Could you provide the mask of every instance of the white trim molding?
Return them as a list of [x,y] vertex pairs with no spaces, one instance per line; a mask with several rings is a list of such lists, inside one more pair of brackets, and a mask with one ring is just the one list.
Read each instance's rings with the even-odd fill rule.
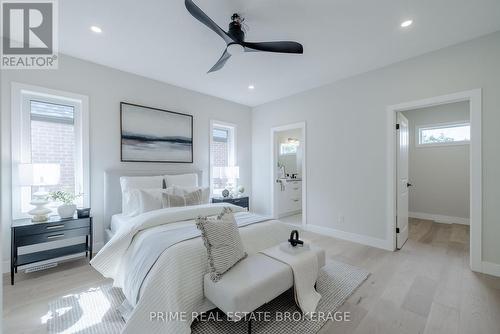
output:
[[470,108],[470,122],[471,130],[470,153],[470,266],[473,271],[484,272],[484,268],[482,258],[482,162],[481,139],[482,89],[474,89],[472,90],[455,93],[389,106],[387,109],[387,176],[388,181],[387,196],[387,209],[388,221],[386,234],[394,249],[396,248],[396,235],[395,231],[396,223],[396,184],[395,180],[396,166],[396,135],[395,128],[397,112],[423,108],[457,102],[468,101]]
[[500,277],[500,264],[498,264],[486,261],[482,261],[481,266],[481,270],[479,270],[483,273],[495,276]]
[[320,234],[344,240],[361,244],[389,251],[393,251],[392,244],[385,239],[376,238],[344,231],[327,227],[315,225],[308,224],[305,229],[311,232]]
[[409,212],[409,217],[414,218],[426,220],[430,220],[434,221],[438,223],[450,224],[454,224],[469,225],[470,221],[469,218],[456,217],[436,214],[432,214],[417,212]]
[[29,111],[25,104],[28,103],[30,98],[37,98],[55,103],[67,103],[75,108],[75,112],[74,119],[76,144],[78,148],[75,155],[75,180],[76,186],[75,193],[81,193],[83,196],[83,207],[90,207],[90,144],[89,97],[84,95],[15,82],[11,82],[11,164],[12,171],[11,175],[12,193],[12,219],[26,218],[30,217],[21,211],[21,189],[19,186],[17,170],[20,163],[27,163],[31,162],[31,144],[30,133],[31,129]]

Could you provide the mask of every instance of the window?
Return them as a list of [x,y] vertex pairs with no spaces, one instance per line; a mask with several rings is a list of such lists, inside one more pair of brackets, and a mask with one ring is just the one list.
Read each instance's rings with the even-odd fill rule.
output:
[[236,147],[235,143],[236,133],[236,127],[235,125],[214,121],[211,124],[210,157],[210,173],[211,177],[210,184],[212,195],[220,196],[225,188],[236,190],[236,183],[239,176],[239,170],[236,164]]
[[300,143],[298,140],[289,138],[288,141],[289,142],[281,143],[280,146],[280,155],[283,155],[296,154]]
[[470,142],[470,124],[465,122],[459,123],[450,123],[431,126],[419,127],[416,132],[418,136],[417,141],[419,146],[453,145],[462,144],[466,144]]
[[[12,127],[13,179],[13,218],[28,217],[27,212],[32,208],[31,204],[32,194],[41,190],[48,192],[61,190],[75,194],[83,194],[77,200],[77,206],[89,206],[88,141],[88,114],[86,97],[68,93],[50,91],[40,87],[35,87],[17,84],[13,84]],[[30,166],[34,171],[41,166],[57,166],[57,176],[49,175],[57,181],[49,182],[42,186],[26,183],[22,176],[26,166]]]

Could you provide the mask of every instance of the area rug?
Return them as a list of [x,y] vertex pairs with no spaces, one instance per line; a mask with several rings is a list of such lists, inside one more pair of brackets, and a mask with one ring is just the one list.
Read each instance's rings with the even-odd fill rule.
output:
[[[369,276],[368,272],[360,268],[339,262],[330,261],[321,269],[317,284],[316,289],[322,296],[312,320],[302,316],[300,310],[295,304],[293,290],[289,290],[271,302],[256,310],[252,323],[252,333],[257,334],[317,333],[327,320],[342,321],[342,314],[334,313],[344,302]],[[50,334],[72,333],[87,334],[119,334],[125,323],[116,309],[122,302],[124,298],[120,290],[108,284],[76,294],[72,294],[61,297],[49,304],[49,311],[47,315],[47,329]],[[222,312],[215,310],[202,320],[196,321],[192,324],[192,334],[220,334],[247,333],[247,321],[232,322],[226,320]]]

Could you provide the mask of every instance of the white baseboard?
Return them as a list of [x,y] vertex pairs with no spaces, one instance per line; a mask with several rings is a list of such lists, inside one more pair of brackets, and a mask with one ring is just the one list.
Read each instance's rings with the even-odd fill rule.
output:
[[409,217],[414,218],[428,220],[432,220],[438,223],[455,224],[469,225],[469,219],[467,218],[456,217],[441,215],[434,214],[430,214],[418,212],[409,212]]
[[104,245],[104,242],[95,242],[93,245],[93,253],[96,254],[101,250]]
[[10,260],[4,260],[2,264],[2,273],[9,273],[10,271]]
[[278,215],[278,219],[292,216],[299,214],[303,213],[302,212],[301,208],[300,210],[293,211],[284,213]]
[[307,224],[305,228],[307,230],[317,233],[357,243],[382,249],[387,250],[393,251],[392,247],[392,243],[390,243],[386,240],[357,234],[343,231],[331,228],[320,226]]
[[482,273],[491,275],[495,276],[500,277],[500,264],[498,264],[486,261],[482,261],[481,264],[481,271]]

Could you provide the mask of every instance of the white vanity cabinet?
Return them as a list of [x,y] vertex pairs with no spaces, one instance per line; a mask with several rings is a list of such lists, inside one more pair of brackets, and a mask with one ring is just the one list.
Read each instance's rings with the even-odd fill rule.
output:
[[302,206],[302,180],[287,180],[281,182],[282,186],[278,188],[278,192],[279,216],[281,217],[293,214],[300,213]]

